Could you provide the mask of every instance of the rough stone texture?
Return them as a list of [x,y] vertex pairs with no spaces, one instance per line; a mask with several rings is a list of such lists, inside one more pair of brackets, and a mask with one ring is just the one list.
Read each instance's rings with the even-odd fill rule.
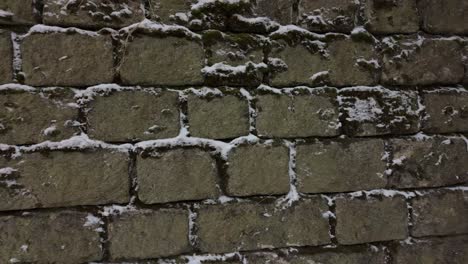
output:
[[229,153],[227,173],[228,177],[226,190],[229,195],[236,196],[264,195],[283,194],[289,192],[289,176],[288,172],[289,156],[288,149],[284,146],[278,146],[262,144],[256,144],[254,145],[242,145],[235,148]]
[[0,142],[7,144],[23,144],[38,143],[47,140],[59,141],[68,138],[78,131],[77,126],[78,110],[73,98],[73,93],[69,90],[56,88],[54,89],[32,92],[9,90],[0,91]]
[[438,34],[468,34],[468,18],[467,14],[468,10],[468,2],[464,0],[449,0],[445,1],[431,0],[422,0],[417,3],[422,17],[422,26],[425,31]]
[[301,44],[286,44],[283,40],[278,41],[276,46],[269,56],[270,63],[280,62],[282,66],[272,74],[271,84],[275,86],[307,85],[314,86],[325,84],[335,86],[370,85],[376,84],[376,69],[378,62],[377,54],[373,44],[370,42],[354,40],[343,35],[340,35],[335,38],[327,42],[323,42],[316,40],[303,40]]
[[0,216],[0,246],[0,262],[5,263],[15,263],[19,262],[24,263],[81,263],[91,261],[99,261],[102,257],[102,253],[99,233],[95,230],[99,227],[97,223],[87,223],[87,213],[71,211],[64,211],[55,213],[32,213],[22,216]]
[[331,89],[317,91],[316,90],[302,94],[291,95],[283,94],[265,94],[257,96],[256,106],[257,110],[256,125],[258,134],[263,137],[298,137],[321,136],[335,136],[339,134],[340,123],[338,119],[339,112],[338,109],[338,104],[335,98],[337,90]]
[[0,84],[8,83],[12,82],[13,78],[13,50],[11,37],[11,33],[7,31],[0,30]]
[[294,0],[255,0],[256,4],[254,6],[254,11],[258,16],[267,17],[281,24],[292,24],[295,19],[293,15],[293,8]]
[[23,39],[21,47],[22,57],[23,61],[22,68],[26,78],[25,83],[29,85],[44,86],[84,86],[102,83],[111,83],[113,79],[113,58],[111,37],[102,35],[71,33],[54,32],[49,34],[39,33],[32,33],[28,35]]
[[426,107],[425,110],[427,115],[424,124],[423,130],[430,133],[441,133],[464,132],[468,132],[468,91],[451,91],[439,90],[437,91],[430,91],[424,94],[424,102]]
[[131,41],[125,49],[125,54],[119,67],[122,80],[125,84],[156,85],[194,85],[203,83],[203,78],[201,71],[204,65],[204,53],[201,43],[183,38],[171,37],[160,38],[147,36],[140,36]]
[[452,138],[439,137],[422,140],[400,139],[393,139],[390,143],[393,150],[393,160],[391,165],[392,173],[389,177],[389,182],[392,187],[405,188],[411,188],[448,186],[461,183],[468,181],[468,155],[466,143],[462,138]]
[[194,1],[188,0],[150,0],[148,10],[148,12],[152,19],[159,21],[166,24],[170,24],[176,20],[171,16],[177,16],[177,14],[184,14],[190,10],[190,4]]
[[273,204],[261,205],[263,204],[245,203],[228,205],[208,206],[203,207],[199,210],[197,222],[198,230],[199,246],[202,252],[220,253],[225,252],[231,252],[239,250],[250,250],[275,247],[298,246],[317,245],[330,243],[330,239],[328,233],[328,220],[321,215],[329,209],[325,201],[315,196],[314,198],[303,201],[293,207],[281,210],[277,210]]
[[104,27],[119,28],[140,22],[144,19],[144,9],[142,1],[138,0],[112,1],[114,0],[90,0],[76,1],[72,2],[59,0],[44,0],[43,20],[44,24],[64,26],[71,26],[85,28],[100,28]]
[[384,175],[386,167],[386,162],[383,158],[384,154],[384,144],[383,140],[377,139],[369,140],[352,140],[324,142],[319,142],[308,145],[298,145],[296,157],[296,170],[298,186],[299,191],[305,193],[344,192],[371,189],[376,189],[385,187],[387,181]]
[[5,13],[0,16],[0,24],[13,25],[29,25],[34,24],[39,22],[38,16],[38,12],[34,9],[34,0],[2,0],[0,3],[0,10],[3,10]]
[[419,121],[420,109],[417,92],[413,91],[397,91],[388,89],[381,87],[354,87],[341,89],[339,93],[340,108],[343,114],[344,132],[349,135],[354,136],[369,136],[391,134],[404,134],[415,133],[419,131],[420,123]]
[[88,134],[92,137],[101,140],[113,142],[125,142],[137,140],[144,140],[166,138],[174,137],[178,135],[180,128],[178,104],[178,94],[175,92],[152,90],[128,91],[121,91],[98,95],[87,104],[88,112],[87,116],[89,124]]
[[462,51],[461,46],[456,40],[444,39],[425,39],[421,37],[396,36],[383,39],[384,47],[382,81],[387,84],[398,85],[418,85],[441,84],[453,84],[462,82],[464,74],[464,67],[462,59]]
[[356,13],[358,6],[354,0],[319,0],[309,1],[305,0],[303,1],[299,1],[299,11],[298,24],[304,28],[316,32],[326,32],[330,31],[337,32],[349,32],[354,28]]
[[412,200],[413,216],[413,226],[411,234],[416,237],[444,235],[459,234],[466,234],[468,231],[468,222],[465,220],[468,219],[468,192],[461,190],[457,191],[442,191],[425,193],[425,195],[416,197]]
[[182,148],[160,153],[156,153],[147,157],[139,157],[137,161],[137,175],[139,189],[138,195],[139,199],[145,203],[161,203],[188,200],[200,200],[208,198],[214,198],[217,193],[217,173],[214,160],[209,153],[196,148],[182,149]]
[[468,247],[465,246],[468,244],[468,236],[458,236],[460,237],[446,238],[441,239],[439,238],[431,238],[420,240],[416,240],[416,243],[407,244],[397,243],[396,242],[392,253],[395,264],[404,264],[408,263],[421,264],[437,264],[441,263],[452,264],[463,264],[468,262]]
[[249,121],[249,108],[248,101],[238,95],[227,95],[220,97],[216,96],[210,97],[202,97],[195,95],[189,95],[187,100],[188,102],[188,111],[190,130],[190,134],[195,137],[218,139],[226,139],[235,138],[248,135],[250,126]]
[[368,197],[366,200],[346,197],[336,199],[336,215],[337,219],[336,232],[336,236],[340,244],[357,244],[369,242],[399,239],[405,239],[407,236],[407,223],[408,219],[406,202],[402,196],[396,196],[392,198],[387,197],[377,198]]
[[108,229],[110,247],[109,245],[110,256],[113,260],[138,258],[145,259],[176,255],[189,252],[190,248],[189,239],[189,215],[187,210],[177,209],[161,209],[157,211],[139,211],[129,212],[119,216],[114,217],[110,223]]
[[385,0],[366,0],[365,5],[365,14],[368,25],[369,31],[373,33],[383,34],[392,33],[413,33],[419,31],[419,20],[416,0],[397,0],[393,1]]
[[91,152],[63,151],[37,152],[23,155],[15,160],[0,156],[0,166],[2,170],[0,174],[0,199],[4,202],[0,203],[0,210],[14,210],[34,208],[61,207],[79,205],[91,205],[111,203],[124,203],[129,201],[129,186],[127,154],[102,150]]

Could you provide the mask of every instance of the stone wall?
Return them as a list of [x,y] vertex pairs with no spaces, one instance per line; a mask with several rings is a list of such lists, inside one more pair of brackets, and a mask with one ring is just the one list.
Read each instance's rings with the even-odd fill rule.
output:
[[279,263],[368,263],[385,264],[408,263],[468,263],[468,89],[468,1],[464,0],[141,0],[0,0],[0,263]]

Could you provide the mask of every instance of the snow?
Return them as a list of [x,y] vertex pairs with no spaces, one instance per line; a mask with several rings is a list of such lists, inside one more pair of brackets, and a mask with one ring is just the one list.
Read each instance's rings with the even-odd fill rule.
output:
[[161,33],[170,35],[171,33],[178,32],[183,32],[185,36],[195,39],[201,40],[202,39],[201,35],[195,33],[191,31],[187,28],[182,26],[176,25],[168,25],[159,23],[146,19],[142,20],[142,21],[120,29],[120,32],[131,33],[137,30],[141,30],[146,31],[149,33]]
[[319,72],[318,72],[312,75],[309,79],[312,81],[316,81],[317,79],[329,76],[329,71],[321,71]]
[[240,74],[245,74],[253,69],[266,69],[269,67],[264,63],[259,63],[247,62],[247,63],[243,65],[233,66],[226,64],[224,62],[220,62],[214,64],[210,66],[206,66],[202,69],[202,73],[205,75],[211,76],[228,77],[236,76]]
[[[105,224],[104,223],[101,218],[98,217],[92,214],[88,214],[86,217],[86,221],[83,226],[86,227],[94,227],[99,226],[103,224]],[[98,230],[100,230],[99,228]]]
[[208,261],[219,261],[223,262],[236,257],[241,258],[243,257],[237,252],[233,252],[235,253],[219,254],[213,254],[199,255],[187,256],[181,257],[189,261],[185,264],[202,264]]
[[0,85],[0,91],[23,91],[32,92],[37,91],[37,89],[30,86],[13,83],[8,84]]
[[249,3],[249,0],[198,0],[198,2],[194,4],[192,4],[191,9],[193,11],[199,10],[213,5],[217,3],[223,3],[227,4],[234,5],[242,3]]
[[236,14],[232,17],[235,17],[237,20],[248,24],[262,26],[266,29],[264,30],[270,31],[279,28],[280,26],[281,25],[274,21],[273,21],[267,17],[258,17],[248,18],[238,14]]
[[3,167],[5,168],[0,168],[0,175],[10,175],[14,173],[15,172],[17,172],[17,170],[11,167]]
[[97,37],[101,35],[97,32],[86,30],[81,29],[73,27],[65,28],[55,26],[51,26],[40,24],[32,26],[26,34],[20,36],[19,39],[22,39],[29,36],[33,34],[57,33],[76,33],[89,36],[92,37]]
[[297,188],[296,159],[297,152],[296,149],[296,143],[294,142],[288,141],[284,141],[289,150],[289,160],[288,171],[290,183],[290,189],[288,193],[283,197],[278,200],[277,204],[280,208],[285,209],[292,206],[295,202],[300,200],[301,196],[298,191]]
[[123,214],[127,212],[135,211],[137,210],[136,207],[131,204],[123,206],[121,205],[111,205],[102,207],[102,210],[99,211],[99,214],[106,217],[113,215],[119,215]]
[[284,25],[286,26],[281,26],[275,31],[270,34],[270,36],[276,36],[287,35],[290,33],[296,33],[314,38],[319,39],[324,39],[325,37],[325,35],[314,33],[307,30],[303,28],[299,27],[295,25]]
[[3,10],[0,9],[0,18],[11,18],[15,15],[11,12],[10,12]]

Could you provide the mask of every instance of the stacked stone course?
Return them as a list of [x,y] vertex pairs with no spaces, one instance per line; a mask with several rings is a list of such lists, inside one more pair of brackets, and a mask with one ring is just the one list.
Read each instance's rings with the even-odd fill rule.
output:
[[366,263],[389,264],[412,263],[468,263],[468,89],[468,0],[25,0],[0,0],[0,211],[0,263],[331,263]]

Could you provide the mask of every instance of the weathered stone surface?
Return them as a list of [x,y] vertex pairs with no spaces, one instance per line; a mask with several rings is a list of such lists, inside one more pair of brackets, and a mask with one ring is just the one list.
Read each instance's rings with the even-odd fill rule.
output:
[[149,2],[148,13],[153,20],[156,20],[166,24],[169,24],[175,22],[176,18],[179,14],[183,16],[190,10],[190,5],[193,0],[150,0]]
[[110,203],[124,203],[129,201],[129,187],[127,154],[102,150],[92,151],[94,152],[62,151],[38,152],[25,154],[15,160],[0,156],[0,197],[1,201],[0,210],[14,210],[34,208],[42,208],[81,205],[92,205]]
[[147,36],[139,36],[129,43],[125,50],[125,54],[120,65],[120,75],[124,84],[159,85],[194,85],[203,83],[203,77],[201,71],[204,65],[204,52],[201,43],[183,38],[173,37],[160,38]]
[[328,220],[321,215],[329,209],[325,201],[318,197],[313,198],[303,201],[292,207],[280,210],[272,204],[246,203],[202,207],[199,211],[197,220],[198,230],[199,246],[202,251],[213,253],[232,252],[238,250],[249,250],[278,247],[317,245],[326,244],[330,242],[328,231]]
[[0,84],[9,83],[13,81],[13,50],[11,37],[11,33],[6,31],[0,30]]
[[421,110],[418,101],[418,96],[416,91],[399,91],[387,89],[379,86],[377,87],[355,87],[340,89],[339,94],[340,107],[343,114],[344,125],[343,126],[345,133],[352,136],[367,136],[391,134],[403,134],[416,133],[420,127],[419,115]]
[[195,148],[183,148],[160,153],[153,153],[154,157],[150,154],[144,157],[138,157],[137,164],[138,194],[139,199],[145,203],[160,203],[187,200],[198,200],[215,197],[217,193],[217,173],[214,160],[209,153]]
[[378,58],[374,45],[370,42],[354,40],[343,35],[340,35],[335,38],[326,42],[315,40],[302,40],[301,44],[287,43],[283,41],[277,41],[277,45],[273,49],[269,57],[270,64],[274,68],[279,65],[278,69],[274,69],[271,81],[271,85],[282,87],[286,86],[301,85],[317,86],[325,84],[335,86],[362,85],[372,85],[376,83],[377,75],[375,70],[379,67]]
[[0,256],[0,262],[5,263],[79,263],[91,261],[99,261],[102,257],[102,252],[99,234],[96,229],[99,228],[99,224],[87,222],[88,213],[71,211],[64,211],[57,213],[32,213],[21,216],[4,216],[0,217]]
[[77,124],[78,112],[77,106],[73,99],[74,94],[70,90],[58,88],[53,89],[37,90],[33,92],[19,91],[11,89],[6,89],[0,92],[0,142],[13,145],[36,143],[48,140],[59,141],[70,137],[76,132],[78,132]]
[[453,91],[441,89],[434,91],[429,91],[424,94],[424,98],[425,110],[427,115],[424,121],[423,130],[432,133],[468,132],[468,91]]
[[235,138],[248,135],[250,126],[249,121],[249,108],[248,101],[238,95],[233,95],[215,96],[203,97],[192,94],[188,96],[188,116],[190,128],[190,134],[195,137],[218,139],[226,139]]
[[144,140],[166,138],[174,137],[178,135],[180,127],[178,104],[178,95],[176,92],[162,91],[154,89],[143,90],[133,91],[127,90],[102,94],[96,96],[88,103],[87,107],[89,110],[87,116],[89,124],[88,134],[92,137],[101,140],[113,142],[126,142],[134,140]]
[[370,197],[366,199],[354,199],[346,197],[336,199],[336,215],[337,219],[336,232],[336,236],[340,244],[359,244],[368,242],[392,240],[397,239],[405,239],[407,236],[407,223],[408,219],[406,202],[402,196],[396,196],[392,198],[382,197],[381,199]]
[[381,188],[385,187],[387,181],[384,175],[386,167],[386,162],[383,158],[384,154],[384,142],[380,139],[373,139],[369,140],[352,140],[325,142],[319,142],[308,145],[297,145],[296,167],[298,190],[305,193],[342,192]]
[[299,11],[298,24],[303,27],[311,31],[322,32],[327,32],[331,31],[338,32],[349,32],[354,28],[356,13],[358,6],[354,0],[320,0],[308,1],[299,1]]
[[389,183],[392,187],[405,188],[433,187],[454,185],[468,181],[468,153],[466,149],[466,144],[462,138],[454,138],[436,137],[421,140],[409,139],[394,139],[390,141],[391,146],[393,150],[393,159],[391,167],[392,173],[389,177]]
[[429,192],[422,196],[418,196],[412,200],[413,216],[413,227],[411,232],[414,237],[460,234],[466,234],[468,231],[468,222],[465,220],[468,219],[468,192],[461,190],[457,191],[447,191]]
[[40,86],[84,86],[102,83],[111,83],[113,79],[113,51],[111,37],[92,33],[86,34],[58,32],[51,32],[47,33],[31,33],[25,37],[22,41],[21,49],[23,62],[22,69],[25,74],[25,83],[29,85]]
[[294,0],[255,0],[254,11],[258,17],[259,16],[267,17],[279,23],[287,25],[288,24],[292,24],[295,19],[293,15],[293,8]]
[[283,194],[289,192],[289,176],[288,172],[289,156],[288,149],[284,146],[278,146],[262,144],[256,144],[254,145],[242,145],[235,148],[229,153],[227,173],[228,174],[227,191],[229,195],[236,196],[264,195]]
[[418,1],[418,5],[423,21],[422,26],[425,31],[433,33],[450,34],[468,34],[468,18],[467,14],[468,10],[468,2],[464,0],[448,0],[444,1],[432,0],[424,0]]
[[257,96],[256,106],[257,110],[256,126],[259,136],[285,138],[290,137],[329,136],[334,136],[339,134],[340,123],[338,118],[339,112],[335,89],[322,89],[306,91],[297,90],[297,94],[278,94],[268,93]]
[[124,27],[144,20],[144,10],[143,3],[139,0],[111,1],[113,0],[86,0],[73,2],[57,0],[44,0],[43,20],[44,24],[64,26],[72,26],[88,28],[100,28],[104,27],[119,28]]
[[109,249],[111,259],[115,260],[124,259],[146,259],[175,255],[190,252],[189,235],[189,215],[187,210],[177,209],[162,209],[157,211],[135,211],[126,213],[115,217],[110,221],[108,229],[109,240],[110,244]]
[[2,0],[0,3],[0,11],[2,11],[0,17],[0,24],[13,25],[20,24],[29,25],[34,24],[39,22],[38,16],[39,12],[35,9],[34,4],[35,0]]
[[397,0],[393,1],[385,0],[366,0],[365,5],[365,14],[369,30],[373,33],[381,33],[385,34],[390,33],[413,33],[419,31],[419,17],[417,11],[417,5],[416,0]]
[[460,236],[456,237],[432,238],[428,239],[418,240],[414,243],[406,244],[408,243],[395,243],[392,253],[394,263],[399,264],[405,264],[409,263],[418,264],[437,264],[441,263],[460,264],[468,263],[468,236]]
[[394,36],[383,39],[384,47],[382,81],[387,84],[400,85],[418,85],[441,84],[456,84],[462,81],[464,74],[464,67],[462,59],[462,51],[461,46],[456,40],[442,39],[425,39],[420,36],[418,38],[405,36]]

